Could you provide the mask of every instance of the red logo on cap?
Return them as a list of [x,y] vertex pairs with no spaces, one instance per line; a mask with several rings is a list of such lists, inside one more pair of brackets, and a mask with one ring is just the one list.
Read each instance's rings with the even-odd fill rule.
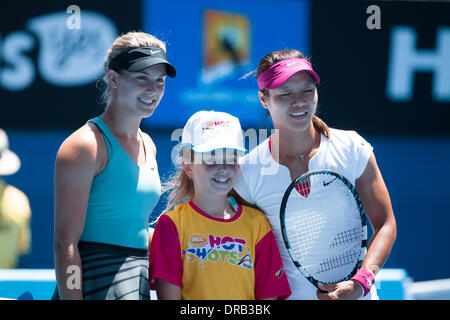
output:
[[228,121],[209,121],[205,123],[204,127],[202,127],[202,130],[213,130],[218,127],[228,127],[230,126],[230,122]]

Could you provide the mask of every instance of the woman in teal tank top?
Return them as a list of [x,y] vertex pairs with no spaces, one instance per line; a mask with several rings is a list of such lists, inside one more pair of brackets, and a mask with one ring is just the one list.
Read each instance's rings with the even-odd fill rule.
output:
[[141,120],[152,115],[164,95],[166,76],[175,77],[175,68],[167,61],[165,44],[157,38],[143,32],[130,32],[117,38],[108,52],[104,64],[105,75],[103,80],[107,86],[102,97],[107,107],[101,115],[89,121],[65,140],[58,151],[55,167],[55,225],[54,248],[57,285],[53,299],[105,299],[112,300],[123,299],[143,300],[151,298],[148,283],[148,219],[160,196],[161,186],[155,157],[156,149],[151,137],[139,129]]

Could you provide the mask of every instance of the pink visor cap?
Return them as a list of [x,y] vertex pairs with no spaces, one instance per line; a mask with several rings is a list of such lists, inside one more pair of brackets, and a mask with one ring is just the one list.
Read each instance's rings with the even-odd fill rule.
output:
[[290,59],[285,59],[278,62],[262,72],[257,79],[258,85],[260,90],[266,89],[273,89],[277,88],[283,84],[287,80],[296,73],[301,71],[305,71],[311,74],[314,79],[315,83],[320,83],[320,79],[317,73],[313,69],[311,63],[304,59],[298,58],[292,58]]

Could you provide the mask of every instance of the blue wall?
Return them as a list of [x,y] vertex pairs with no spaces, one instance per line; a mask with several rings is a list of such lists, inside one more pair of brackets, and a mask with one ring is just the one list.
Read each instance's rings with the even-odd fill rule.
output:
[[[447,235],[447,227],[450,223],[450,195],[449,191],[450,171],[448,164],[450,157],[450,138],[428,138],[364,136],[373,145],[377,160],[389,190],[398,225],[398,237],[386,266],[392,268],[405,268],[415,281],[419,281],[450,277],[450,270],[444,266],[450,265],[450,256],[447,249],[450,241]],[[22,267],[31,268],[53,268],[53,170],[55,155],[61,143],[71,132],[21,131],[9,130],[10,148],[19,155],[22,160],[21,170],[13,176],[7,177],[7,182],[18,187],[28,195],[32,209],[32,252],[22,260]],[[175,142],[170,141],[170,132],[151,133],[158,150],[157,157],[161,177],[164,182],[173,169],[170,154]],[[153,214],[154,217],[161,213],[165,201],[160,201]]]

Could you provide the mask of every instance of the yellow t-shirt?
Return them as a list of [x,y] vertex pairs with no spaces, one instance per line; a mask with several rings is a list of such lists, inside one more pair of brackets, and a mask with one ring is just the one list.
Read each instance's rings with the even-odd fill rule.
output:
[[31,234],[29,223],[31,215],[31,211],[28,199],[24,193],[18,189],[10,185],[7,185],[0,181],[0,268],[14,268],[17,264],[19,254],[27,253],[29,251]]
[[223,300],[242,299],[246,300],[261,299],[271,297],[285,297],[290,294],[290,290],[276,243],[268,221],[261,212],[252,208],[240,206],[235,216],[228,220],[212,218],[191,202],[175,206],[173,210],[161,216],[157,223],[151,245],[150,261],[151,284],[154,288],[154,278],[161,278],[180,287],[182,299],[191,300]]

